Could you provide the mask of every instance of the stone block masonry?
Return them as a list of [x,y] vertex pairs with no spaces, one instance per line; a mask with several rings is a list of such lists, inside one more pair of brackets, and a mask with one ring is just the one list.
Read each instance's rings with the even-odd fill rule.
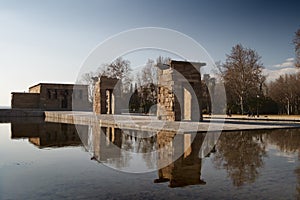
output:
[[158,118],[162,120],[173,121],[202,121],[201,100],[202,93],[201,88],[201,80],[200,67],[205,66],[205,63],[199,63],[183,61],[179,61],[171,60],[168,65],[158,65],[158,107],[157,114]]
[[18,108],[21,109],[39,109],[40,107],[39,103],[40,101],[40,94],[38,93],[18,93],[14,92],[13,94],[12,92],[12,96],[11,103],[12,109]]
[[88,101],[88,86],[86,85],[69,84],[49,83],[40,83],[29,88],[29,92],[25,93],[20,93],[12,92],[12,98],[11,105],[12,109],[43,110],[70,111],[72,110],[89,111],[91,110],[91,105]]
[[94,95],[94,100],[93,109],[94,113],[99,114],[119,114],[121,111],[120,106],[121,102],[121,85],[119,79],[106,77],[107,76],[102,76],[98,78],[96,79],[99,79],[95,82]]

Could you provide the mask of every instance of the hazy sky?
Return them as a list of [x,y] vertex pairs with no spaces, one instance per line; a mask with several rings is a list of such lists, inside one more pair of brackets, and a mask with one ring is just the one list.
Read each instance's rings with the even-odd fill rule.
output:
[[1,68],[0,83],[0,105],[10,105],[10,92],[15,91],[27,91],[29,86],[42,82],[74,82],[81,65],[90,52],[101,42],[113,35],[129,29],[143,27],[160,27],[173,29],[181,32],[193,38],[206,49],[215,61],[223,61],[234,45],[240,43],[255,50],[262,56],[262,60],[268,72],[275,69],[279,72],[293,72],[292,61],[294,54],[294,48],[292,44],[294,33],[300,26],[300,1],[260,1],[250,0],[246,1],[214,0],[182,1],[168,0],[163,1],[129,0],[88,1],[62,0],[37,1],[23,0],[18,1],[10,0],[4,1],[0,0],[0,64]]

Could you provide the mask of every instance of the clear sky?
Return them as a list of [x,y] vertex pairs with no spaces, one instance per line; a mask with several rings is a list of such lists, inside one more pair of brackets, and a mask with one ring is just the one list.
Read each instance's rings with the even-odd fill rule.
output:
[[225,61],[226,56],[235,44],[240,43],[255,50],[262,56],[262,60],[268,72],[293,72],[292,61],[294,54],[292,40],[295,32],[300,26],[300,1],[295,1],[227,0],[204,0],[186,1],[166,0],[162,1],[148,0],[109,0],[105,1],[81,0],[35,0],[8,0],[4,1],[0,0],[0,65],[1,69],[0,80],[0,105],[10,105],[10,92],[15,91],[27,91],[29,86],[42,82],[74,82],[80,69],[81,64],[91,51],[101,42],[113,35],[129,29],[143,27],[160,27],[173,29],[181,32],[193,38],[206,49],[215,61]]

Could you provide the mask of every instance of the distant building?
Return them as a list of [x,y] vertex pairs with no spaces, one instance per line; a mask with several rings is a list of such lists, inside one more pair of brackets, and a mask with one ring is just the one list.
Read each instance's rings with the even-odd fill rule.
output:
[[11,107],[14,109],[28,109],[51,110],[56,110],[56,111],[60,110],[64,111],[77,110],[91,110],[91,105],[88,100],[88,85],[83,85],[48,83],[40,83],[29,88],[29,92],[24,93],[16,92],[12,93]]

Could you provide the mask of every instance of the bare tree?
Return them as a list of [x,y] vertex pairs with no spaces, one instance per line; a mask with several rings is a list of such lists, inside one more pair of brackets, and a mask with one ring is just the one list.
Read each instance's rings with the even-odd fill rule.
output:
[[157,84],[157,68],[156,70],[154,60],[150,59],[149,58],[144,68],[142,69],[141,74],[141,85]]
[[120,79],[122,82],[122,87],[124,93],[129,92],[130,88],[130,85],[132,80],[131,75],[131,71],[130,62],[129,60],[125,60],[121,57],[120,57],[116,59],[116,60],[109,64],[105,64],[104,67],[105,67],[104,71],[104,75],[108,76],[108,77]]
[[82,74],[81,79],[80,77],[79,83],[88,85],[89,93],[89,100],[92,104],[93,101],[94,91],[94,85],[97,78],[97,77],[106,76],[120,79],[122,82],[122,88],[124,92],[128,92],[130,90],[131,78],[131,72],[130,63],[128,60],[124,60],[124,59],[120,57],[110,64],[104,64],[100,67],[97,68],[97,70]]
[[300,112],[300,87],[299,89],[300,81],[300,73],[296,74],[289,74],[291,75],[286,74],[280,77],[268,85],[269,91],[269,95],[279,106],[280,110],[279,110],[281,114],[285,113],[289,115],[290,114],[299,114]]
[[300,29],[298,29],[295,33],[294,39],[293,42],[295,46],[295,50],[296,58],[295,66],[298,68],[300,68]]
[[168,63],[172,60],[170,59],[172,58],[168,57],[159,56],[156,60],[156,64],[170,64]]
[[89,102],[93,103],[94,89],[94,82],[93,77],[99,76],[100,75],[95,72],[88,72],[90,73],[85,73],[82,75],[80,80],[79,81],[80,84],[84,84],[88,85],[88,96]]
[[[144,113],[155,112],[155,107],[151,107],[157,103],[157,88],[158,90],[157,83],[158,83],[157,70],[156,65],[160,63],[166,64],[170,64],[169,63],[171,59],[169,57],[165,57],[159,56],[156,60],[156,62],[149,58],[146,64],[142,69],[141,71],[136,74],[136,80],[138,91],[138,92],[140,107]],[[150,108],[154,108],[152,109],[150,111]],[[134,92],[133,97],[135,94]]]
[[[143,68],[140,73],[137,74],[137,78],[138,88],[140,99],[140,105],[143,110],[144,113],[148,113],[150,108],[154,105],[156,104],[157,98],[157,69],[156,69],[154,60],[150,59],[149,58],[146,64]],[[152,111],[155,112],[155,110]]]
[[253,103],[262,93],[262,87],[266,78],[262,74],[263,65],[260,60],[261,58],[255,50],[243,47],[240,43],[232,48],[230,55],[226,55],[227,57],[226,61],[223,65],[224,71],[223,77],[224,79],[227,97],[228,98],[227,102],[232,105],[239,105],[241,113],[244,114],[246,105],[250,111],[253,107]]

